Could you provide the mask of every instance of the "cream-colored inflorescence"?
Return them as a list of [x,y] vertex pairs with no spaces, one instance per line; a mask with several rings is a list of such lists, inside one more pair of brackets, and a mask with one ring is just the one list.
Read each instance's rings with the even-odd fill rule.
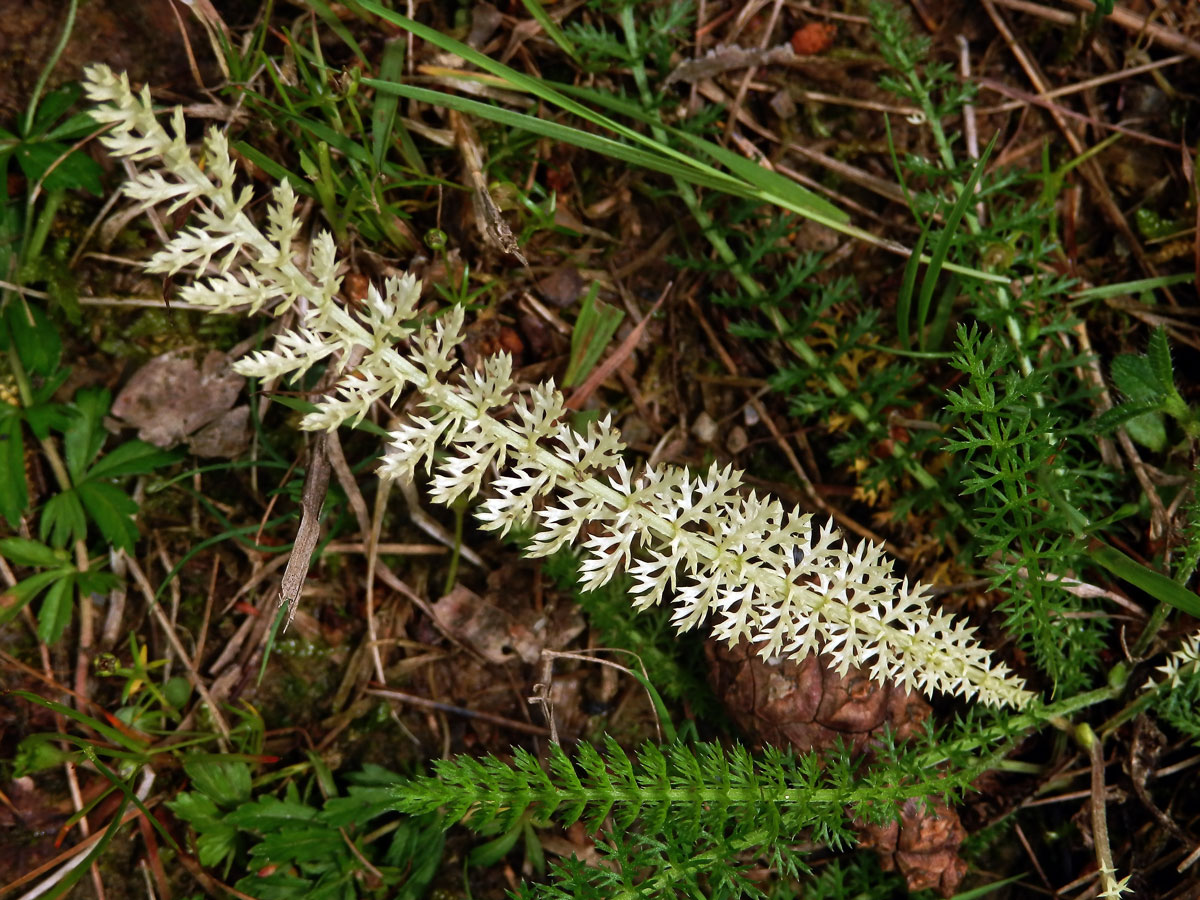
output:
[[151,164],[126,186],[127,194],[145,204],[194,202],[197,225],[176,235],[146,266],[154,272],[195,274],[181,290],[182,299],[217,311],[265,309],[277,315],[296,305],[302,325],[277,337],[272,351],[255,353],[235,364],[239,374],[263,378],[296,377],[317,363],[362,358],[302,422],[305,429],[330,429],[362,418],[377,401],[393,402],[411,390],[421,398],[420,409],[392,434],[380,468],[384,477],[410,479],[421,469],[431,474],[431,496],[446,503],[489,487],[479,515],[483,526],[503,533],[518,523],[534,525],[531,555],[547,555],[572,542],[582,549],[581,575],[585,588],[597,587],[624,569],[633,577],[632,601],[638,609],[667,602],[681,631],[710,621],[714,635],[731,643],[744,638],[758,645],[764,656],[802,657],[820,651],[843,673],[850,665],[922,692],[945,691],[995,705],[1024,706],[1033,696],[973,638],[973,629],[930,607],[924,586],[898,578],[879,546],[849,543],[834,526],[743,489],[738,471],[714,466],[700,476],[676,467],[631,469],[618,433],[605,418],[580,432],[571,427],[562,395],[550,382],[518,394],[507,355],[492,357],[476,372],[461,367],[455,350],[463,335],[463,309],[454,307],[433,318],[417,314],[419,285],[412,276],[390,279],[353,313],[336,300],[340,280],[334,240],[324,232],[315,238],[304,270],[293,261],[296,199],[288,184],[277,185],[262,229],[245,214],[251,193],[237,188],[225,138],[213,129],[204,142],[205,169],[198,167],[183,136],[183,112],[176,110],[171,134],[156,120],[148,92],[133,94],[126,78],[96,65],[88,70],[86,87],[99,121],[113,125],[102,140],[114,155]]
[[1184,678],[1195,674],[1200,665],[1200,632],[1183,639],[1179,647],[1170,654],[1164,664],[1155,670],[1164,677],[1160,682],[1148,682],[1145,686],[1146,690],[1169,685],[1171,689],[1179,688]]

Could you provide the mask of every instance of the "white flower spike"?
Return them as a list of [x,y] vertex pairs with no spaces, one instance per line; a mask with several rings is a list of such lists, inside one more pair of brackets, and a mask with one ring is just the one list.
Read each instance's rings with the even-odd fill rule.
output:
[[[302,299],[302,327],[279,336],[272,350],[253,354],[234,365],[246,377],[297,376],[316,364],[362,347],[362,360],[301,423],[308,430],[329,430],[362,418],[376,401],[393,402],[403,391],[416,391],[424,409],[393,432],[380,469],[382,477],[410,479],[419,471],[432,472],[432,497],[443,502],[480,493],[488,472],[497,471],[479,516],[482,526],[502,533],[518,523],[534,525],[531,555],[548,555],[583,535],[581,579],[588,589],[603,585],[622,569],[633,576],[632,602],[637,609],[667,602],[680,631],[710,621],[714,635],[730,643],[746,638],[765,656],[801,657],[824,652],[841,672],[853,665],[907,688],[963,695],[987,704],[1024,706],[1034,695],[974,640],[972,629],[929,607],[926,587],[897,577],[881,547],[850,543],[830,524],[814,523],[811,515],[743,490],[739,472],[714,466],[702,475],[671,466],[634,473],[622,456],[624,445],[607,418],[578,433],[568,423],[562,395],[551,382],[517,396],[507,356],[490,359],[481,372],[463,371],[455,351],[463,335],[463,309],[452,307],[434,321],[415,321],[420,288],[413,276],[387,280],[382,293],[371,288],[362,311],[353,314],[335,300],[340,283],[335,246],[327,233],[316,238],[307,272],[293,263],[291,245],[301,226],[294,216],[296,198],[286,183],[275,188],[262,231],[244,214],[251,194],[234,189],[235,174],[225,139],[214,129],[203,143],[207,169],[197,166],[184,140],[182,112],[175,110],[171,134],[156,120],[147,91],[135,96],[125,76],[96,65],[87,71],[86,88],[98,120],[114,126],[102,140],[113,155],[151,164],[125,188],[128,195],[147,205],[196,203],[198,226],[178,234],[148,262],[149,271],[194,274],[182,298],[217,312],[243,307],[280,314]],[[448,451],[450,457],[435,465],[437,451]]]

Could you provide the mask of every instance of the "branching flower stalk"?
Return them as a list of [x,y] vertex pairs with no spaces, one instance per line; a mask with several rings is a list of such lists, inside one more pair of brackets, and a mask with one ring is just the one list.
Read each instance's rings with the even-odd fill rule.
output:
[[128,183],[125,193],[146,205],[195,203],[198,226],[180,232],[146,264],[150,272],[199,276],[180,290],[182,299],[215,312],[265,309],[278,316],[297,304],[302,325],[277,337],[275,349],[250,355],[234,364],[239,374],[267,379],[301,376],[316,364],[361,358],[301,422],[307,430],[327,430],[362,419],[377,401],[395,403],[406,390],[420,396],[420,409],[393,433],[380,468],[384,478],[413,478],[420,469],[431,473],[431,495],[442,504],[477,495],[492,472],[489,495],[478,514],[483,527],[503,533],[516,525],[535,525],[529,555],[545,556],[576,540],[582,548],[581,586],[600,587],[623,569],[633,577],[632,602],[639,609],[668,601],[676,628],[686,631],[711,619],[714,636],[731,643],[747,638],[766,656],[803,657],[820,651],[844,674],[852,665],[904,687],[958,694],[992,705],[1025,706],[1033,694],[974,640],[973,629],[930,607],[926,586],[899,578],[879,546],[849,543],[831,524],[743,489],[738,471],[714,465],[702,476],[674,466],[635,471],[623,458],[624,445],[608,418],[589,424],[584,434],[572,429],[562,395],[550,382],[518,395],[508,355],[491,357],[478,372],[463,370],[455,352],[463,336],[464,310],[454,306],[432,321],[418,314],[419,284],[412,275],[387,279],[382,293],[373,287],[356,313],[337,302],[339,260],[330,234],[316,236],[306,272],[293,262],[293,243],[300,231],[295,195],[287,183],[275,187],[263,231],[245,213],[252,191],[235,189],[235,171],[224,136],[214,129],[204,139],[205,170],[197,166],[186,143],[182,111],[176,109],[171,134],[157,120],[147,91],[135,96],[126,79],[99,65],[88,70],[86,87],[99,121],[113,125],[103,142],[114,155],[153,164]]

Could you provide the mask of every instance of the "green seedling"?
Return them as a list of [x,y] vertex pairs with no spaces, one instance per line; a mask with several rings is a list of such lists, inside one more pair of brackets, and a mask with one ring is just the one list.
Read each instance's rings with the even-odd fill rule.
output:
[[569,363],[563,381],[564,387],[571,388],[580,383],[594,367],[604,352],[624,317],[624,312],[597,299],[599,284],[593,283],[581,304],[579,314],[572,332]]

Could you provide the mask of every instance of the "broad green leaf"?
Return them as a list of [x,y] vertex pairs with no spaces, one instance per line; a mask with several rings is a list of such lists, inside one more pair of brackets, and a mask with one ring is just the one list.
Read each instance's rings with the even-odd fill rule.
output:
[[[25,409],[24,414],[25,419],[34,435],[40,440],[45,440],[53,429],[64,432],[69,428],[76,414],[75,410],[64,404],[48,402],[36,402],[31,406]],[[65,375],[70,374],[65,370],[59,370]]]
[[395,781],[390,787],[362,788],[351,787],[347,797],[331,797],[326,802],[320,816],[321,821],[331,827],[344,827],[353,823],[360,823],[394,810],[393,796],[395,789]]
[[269,795],[259,797],[256,801],[244,804],[227,816],[227,820],[244,828],[264,831],[275,831],[283,827],[316,819],[319,811],[304,803],[297,801],[285,801]]
[[301,826],[290,825],[276,832],[264,835],[263,840],[250,849],[250,855],[259,865],[269,862],[294,862],[303,866],[304,863],[336,860],[347,853],[346,845],[338,831],[321,825]]
[[43,136],[45,140],[58,140],[73,143],[78,139],[87,135],[100,127],[90,112],[81,112],[70,117],[62,123],[49,131]]
[[1102,414],[1090,420],[1087,424],[1088,431],[1095,434],[1108,434],[1131,419],[1150,412],[1158,412],[1161,405],[1156,399],[1146,401],[1128,401],[1120,404],[1106,411]]
[[1152,331],[1147,350],[1147,357],[1150,371],[1160,390],[1166,394],[1177,391],[1174,381],[1173,367],[1165,328],[1161,326]]
[[1110,371],[1113,382],[1122,395],[1129,400],[1142,401],[1165,400],[1165,393],[1159,389],[1158,382],[1148,357],[1132,354],[1121,354],[1113,360]]
[[60,578],[50,585],[40,606],[37,618],[38,622],[37,631],[39,638],[48,645],[53,645],[58,642],[70,621],[74,607],[75,581],[72,573]]
[[[73,105],[82,96],[82,87],[78,82],[63,85],[46,93],[39,103],[30,134],[26,135],[27,139],[38,136],[49,137],[45,130]],[[93,130],[96,126],[94,121],[87,131]]]
[[23,414],[26,422],[39,440],[45,440],[49,435],[51,430],[65,431],[70,425],[77,412],[74,408],[65,404],[55,402],[53,398],[71,373],[70,367],[59,367],[33,388],[33,403],[24,409]]
[[[1165,420],[1161,412],[1174,393],[1173,385],[1164,390],[1160,385],[1154,364],[1148,356],[1123,354],[1114,359],[1110,368],[1112,381],[1127,402],[1118,406],[1117,411],[1123,406],[1151,407],[1150,409],[1129,418],[1123,425],[1131,438],[1154,452],[1161,452],[1167,444]],[[1169,354],[1166,362],[1169,368]]]
[[197,847],[198,857],[202,865],[210,867],[216,867],[235,852],[237,845],[237,837],[238,829],[232,825],[221,823],[201,832],[197,835]]
[[[44,589],[59,579],[70,578],[74,568],[59,568],[48,571],[41,572],[19,582],[7,590],[0,596],[5,598],[0,604],[0,625],[5,624],[13,619],[20,611],[25,606]],[[7,598],[12,597],[11,603]]]
[[[259,900],[294,900],[301,897],[311,900],[327,900],[317,895],[311,880],[295,876],[281,870],[273,872],[267,876],[249,875],[239,880],[235,886],[240,891]],[[344,892],[337,896],[335,900],[349,900]]]
[[71,151],[69,145],[55,141],[41,141],[23,144],[16,149],[15,158],[31,185],[40,182],[44,191],[83,189],[98,197],[103,193],[101,178],[103,170],[91,157],[78,150]]
[[20,415],[15,407],[5,404],[0,407],[0,513],[12,530],[17,528],[29,502],[27,482],[24,466],[24,449]]
[[15,298],[4,310],[4,318],[12,341],[23,365],[31,372],[40,375],[50,375],[58,365],[62,349],[61,340],[55,327],[38,304],[21,298]]
[[111,395],[107,389],[94,387],[79,390],[74,399],[74,407],[78,414],[64,432],[63,441],[66,464],[73,483],[82,481],[88,466],[96,457],[107,435],[101,422],[111,406]]
[[117,486],[100,481],[86,481],[76,486],[75,490],[88,514],[96,524],[107,541],[116,547],[132,554],[139,534],[134,519],[138,508],[136,503]]
[[192,693],[192,685],[186,677],[180,676],[172,676],[163,686],[163,695],[175,710],[181,710],[187,705]]
[[80,754],[76,751],[64,750],[48,739],[48,735],[37,734],[24,737],[18,745],[12,762],[13,772],[18,778],[57,767],[69,762],[74,763],[79,762]]
[[76,489],[73,488],[55,495],[42,508],[39,526],[39,537],[44,542],[48,542],[55,547],[65,547],[74,540],[85,540],[87,529],[86,518]]
[[106,454],[87,471],[87,480],[122,476],[147,474],[157,468],[178,462],[178,454],[162,450],[140,440],[130,440],[118,446]]
[[1168,440],[1164,416],[1159,410],[1134,416],[1124,423],[1124,427],[1130,438],[1153,452],[1162,452],[1165,448]]
[[56,550],[42,543],[20,537],[0,538],[0,557],[8,562],[23,566],[43,568],[66,566],[71,565],[69,554],[60,549]]
[[219,806],[229,808],[237,806],[251,797],[251,775],[249,765],[241,760],[228,760],[200,754],[191,754],[184,760],[183,767],[194,788]]
[[81,596],[96,593],[105,593],[114,589],[120,584],[120,580],[111,572],[93,569],[82,572],[77,572],[75,578],[77,588]]
[[200,792],[185,791],[178,794],[174,799],[166,801],[166,806],[179,818],[194,826],[197,831],[205,831],[218,826],[223,818],[223,813],[212,799]]

